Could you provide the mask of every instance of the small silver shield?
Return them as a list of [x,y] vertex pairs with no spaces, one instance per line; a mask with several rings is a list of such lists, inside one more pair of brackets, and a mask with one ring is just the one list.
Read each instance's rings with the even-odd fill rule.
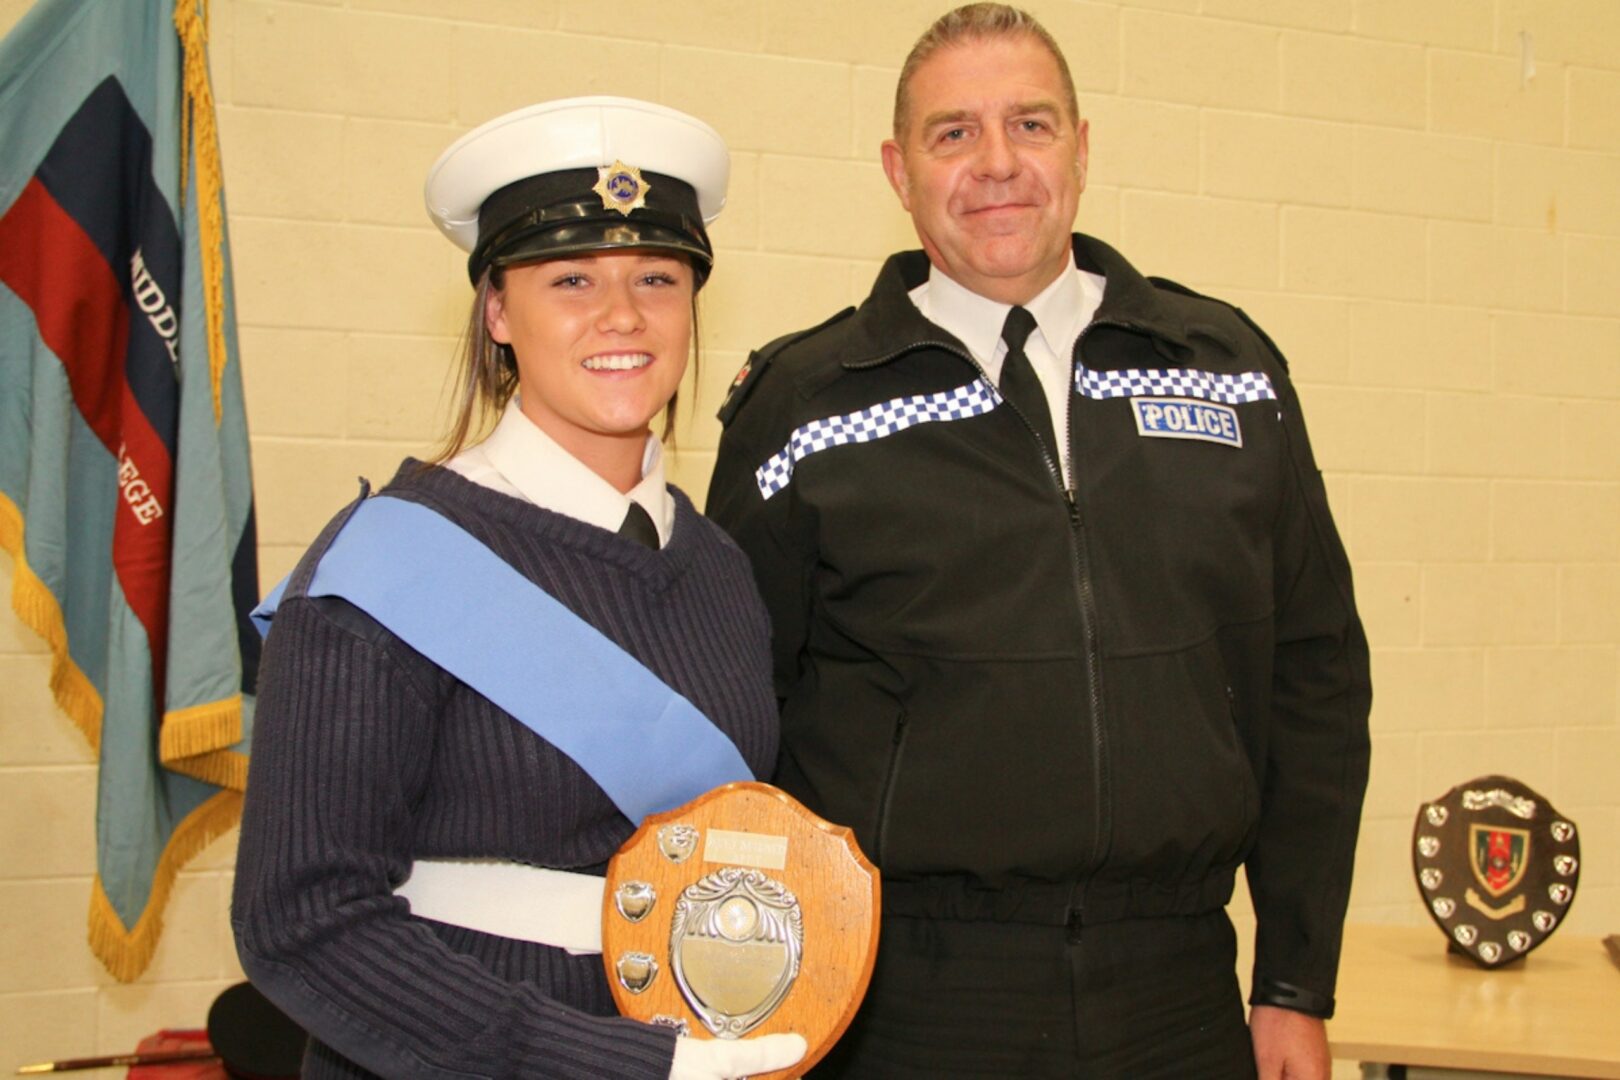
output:
[[670,861],[677,864],[681,863],[691,856],[696,849],[699,836],[697,828],[687,824],[677,823],[659,827],[657,834],[657,843],[659,851]]

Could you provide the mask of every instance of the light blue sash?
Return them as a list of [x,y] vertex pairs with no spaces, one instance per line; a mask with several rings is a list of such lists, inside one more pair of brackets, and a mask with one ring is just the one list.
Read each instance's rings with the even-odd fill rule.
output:
[[[362,501],[322,556],[307,590],[309,596],[338,596],[360,608],[402,640],[524,724],[581,766],[631,821],[679,806],[723,783],[754,778],[733,742],[693,705],[607,637],[505,563],[478,540],[434,510],[396,497],[378,496]],[[288,582],[282,581],[252,615],[264,633]]]

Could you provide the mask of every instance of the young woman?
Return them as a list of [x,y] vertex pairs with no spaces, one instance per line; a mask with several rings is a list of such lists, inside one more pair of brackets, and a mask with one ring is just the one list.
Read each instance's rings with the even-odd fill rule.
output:
[[[677,1039],[673,1030],[616,1017],[600,953],[601,872],[646,809],[674,805],[722,781],[770,774],[777,743],[765,615],[743,555],[666,482],[653,418],[673,419],[674,394],[694,348],[694,299],[713,262],[705,226],[723,206],[729,158],[713,129],[675,111],[627,99],[589,98],[543,104],[493,120],[452,145],[430,173],[426,195],[435,223],[466,250],[477,290],[466,351],[460,417],[435,464],[407,461],[377,497],[359,499],[329,525],[277,595],[263,663],[233,907],[239,955],[253,983],[312,1034],[304,1076],[722,1078],[787,1067],[805,1052],[796,1034],[729,1042]],[[493,414],[500,418],[484,440],[468,438]]]

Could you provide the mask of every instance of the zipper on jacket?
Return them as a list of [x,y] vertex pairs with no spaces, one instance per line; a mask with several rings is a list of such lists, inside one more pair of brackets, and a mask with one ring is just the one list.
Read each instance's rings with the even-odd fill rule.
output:
[[904,750],[909,716],[902,708],[897,717],[891,743],[888,766],[879,802],[878,818],[874,830],[873,851],[874,859],[881,871],[884,861],[884,849],[894,790]]
[[[1077,600],[1086,668],[1092,741],[1094,790],[1096,794],[1095,834],[1091,859],[1084,869],[1088,875],[1106,861],[1111,836],[1109,774],[1105,764],[1106,740],[1103,722],[1100,681],[1100,662],[1096,637],[1095,599],[1084,524],[1080,515],[1075,489],[1066,481],[1064,472],[1028,417],[1011,401],[1003,398],[1003,402],[1018,416],[1040,449],[1050,477],[1067,510]],[[1064,426],[1064,457],[1069,466],[1068,477],[1074,477],[1072,416]],[[1067,393],[1072,400],[1074,393],[1072,381],[1082,342],[1094,321],[1077,336],[1071,360]],[[970,356],[945,346],[946,350],[965,357],[987,382],[991,381],[982,366]],[[1054,419],[1054,435],[1058,425]]]
[[1080,614],[1086,667],[1089,713],[1091,727],[1095,800],[1095,833],[1092,859],[1086,867],[1087,875],[1101,866],[1106,860],[1111,837],[1109,771],[1106,767],[1106,738],[1102,712],[1099,656],[1095,628],[1096,619],[1094,591],[1089,562],[1089,550],[1084,526],[1072,488],[1064,493],[1069,516],[1071,547],[1077,601]]
[[[1077,601],[1081,618],[1087,674],[1092,743],[1096,833],[1092,860],[1083,870],[1087,877],[1105,863],[1111,843],[1111,809],[1110,772],[1106,765],[1107,741],[1103,718],[1099,647],[1097,643],[1095,597],[1085,525],[1079,508],[1076,488],[1072,483],[1063,492],[1068,509]],[[1100,322],[1094,318],[1078,335],[1071,353],[1069,400],[1071,414],[1076,393],[1072,385],[1076,368],[1083,367],[1082,347],[1087,334],[1098,325],[1126,325],[1121,323]],[[1065,449],[1071,478],[1075,476],[1072,430],[1076,418],[1070,414]]]
[[[1104,761],[1106,742],[1103,726],[1094,593],[1085,536],[1074,489],[1065,483],[1063,471],[1029,420],[1013,402],[1002,397],[1002,401],[1017,415],[1038,445],[1048,473],[1067,510],[1087,678],[1093,750],[1093,774],[1096,797],[1096,833],[1092,858],[1086,868],[1088,872],[1101,866],[1106,858],[1111,826],[1109,820],[1108,774]],[[995,385],[981,364],[968,353],[945,341],[914,342],[880,357],[842,364],[846,370],[862,370],[880,366],[906,353],[925,348],[935,348],[964,359],[988,385]],[[887,821],[893,781],[902,747],[904,719],[902,714],[882,803],[876,843],[881,868],[883,834]],[[1077,337],[1071,359],[1068,393],[1073,397],[1072,378],[1084,337],[1098,322],[1094,319]],[[1065,428],[1065,458],[1069,463],[1069,475],[1073,477],[1072,418]],[[1105,323],[1130,328],[1127,323]]]

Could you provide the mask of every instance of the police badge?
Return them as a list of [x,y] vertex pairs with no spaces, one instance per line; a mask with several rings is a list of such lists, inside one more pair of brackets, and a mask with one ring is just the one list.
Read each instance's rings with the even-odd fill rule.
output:
[[627,218],[633,210],[645,208],[647,193],[651,190],[652,184],[644,179],[637,167],[626,165],[617,159],[611,166],[598,166],[598,183],[591,189],[601,197],[603,209],[617,211]]
[[1420,807],[1413,833],[1413,867],[1425,906],[1450,943],[1450,947],[1489,969],[1527,956],[1562,922],[1574,897],[1580,866],[1579,837],[1574,823],[1558,813],[1545,798],[1515,779],[1488,775],[1455,787],[1440,798]]
[[769,1077],[797,1077],[816,1063],[844,1032],[863,996],[876,958],[880,878],[847,829],[823,821],[781,791],[764,783],[726,784],[675,810],[649,816],[608,864],[603,913],[603,957],[616,1006],[626,1016],[671,1027],[689,1037],[734,1039],[757,1034],[793,1031],[805,1037],[809,1050],[797,1066]]

